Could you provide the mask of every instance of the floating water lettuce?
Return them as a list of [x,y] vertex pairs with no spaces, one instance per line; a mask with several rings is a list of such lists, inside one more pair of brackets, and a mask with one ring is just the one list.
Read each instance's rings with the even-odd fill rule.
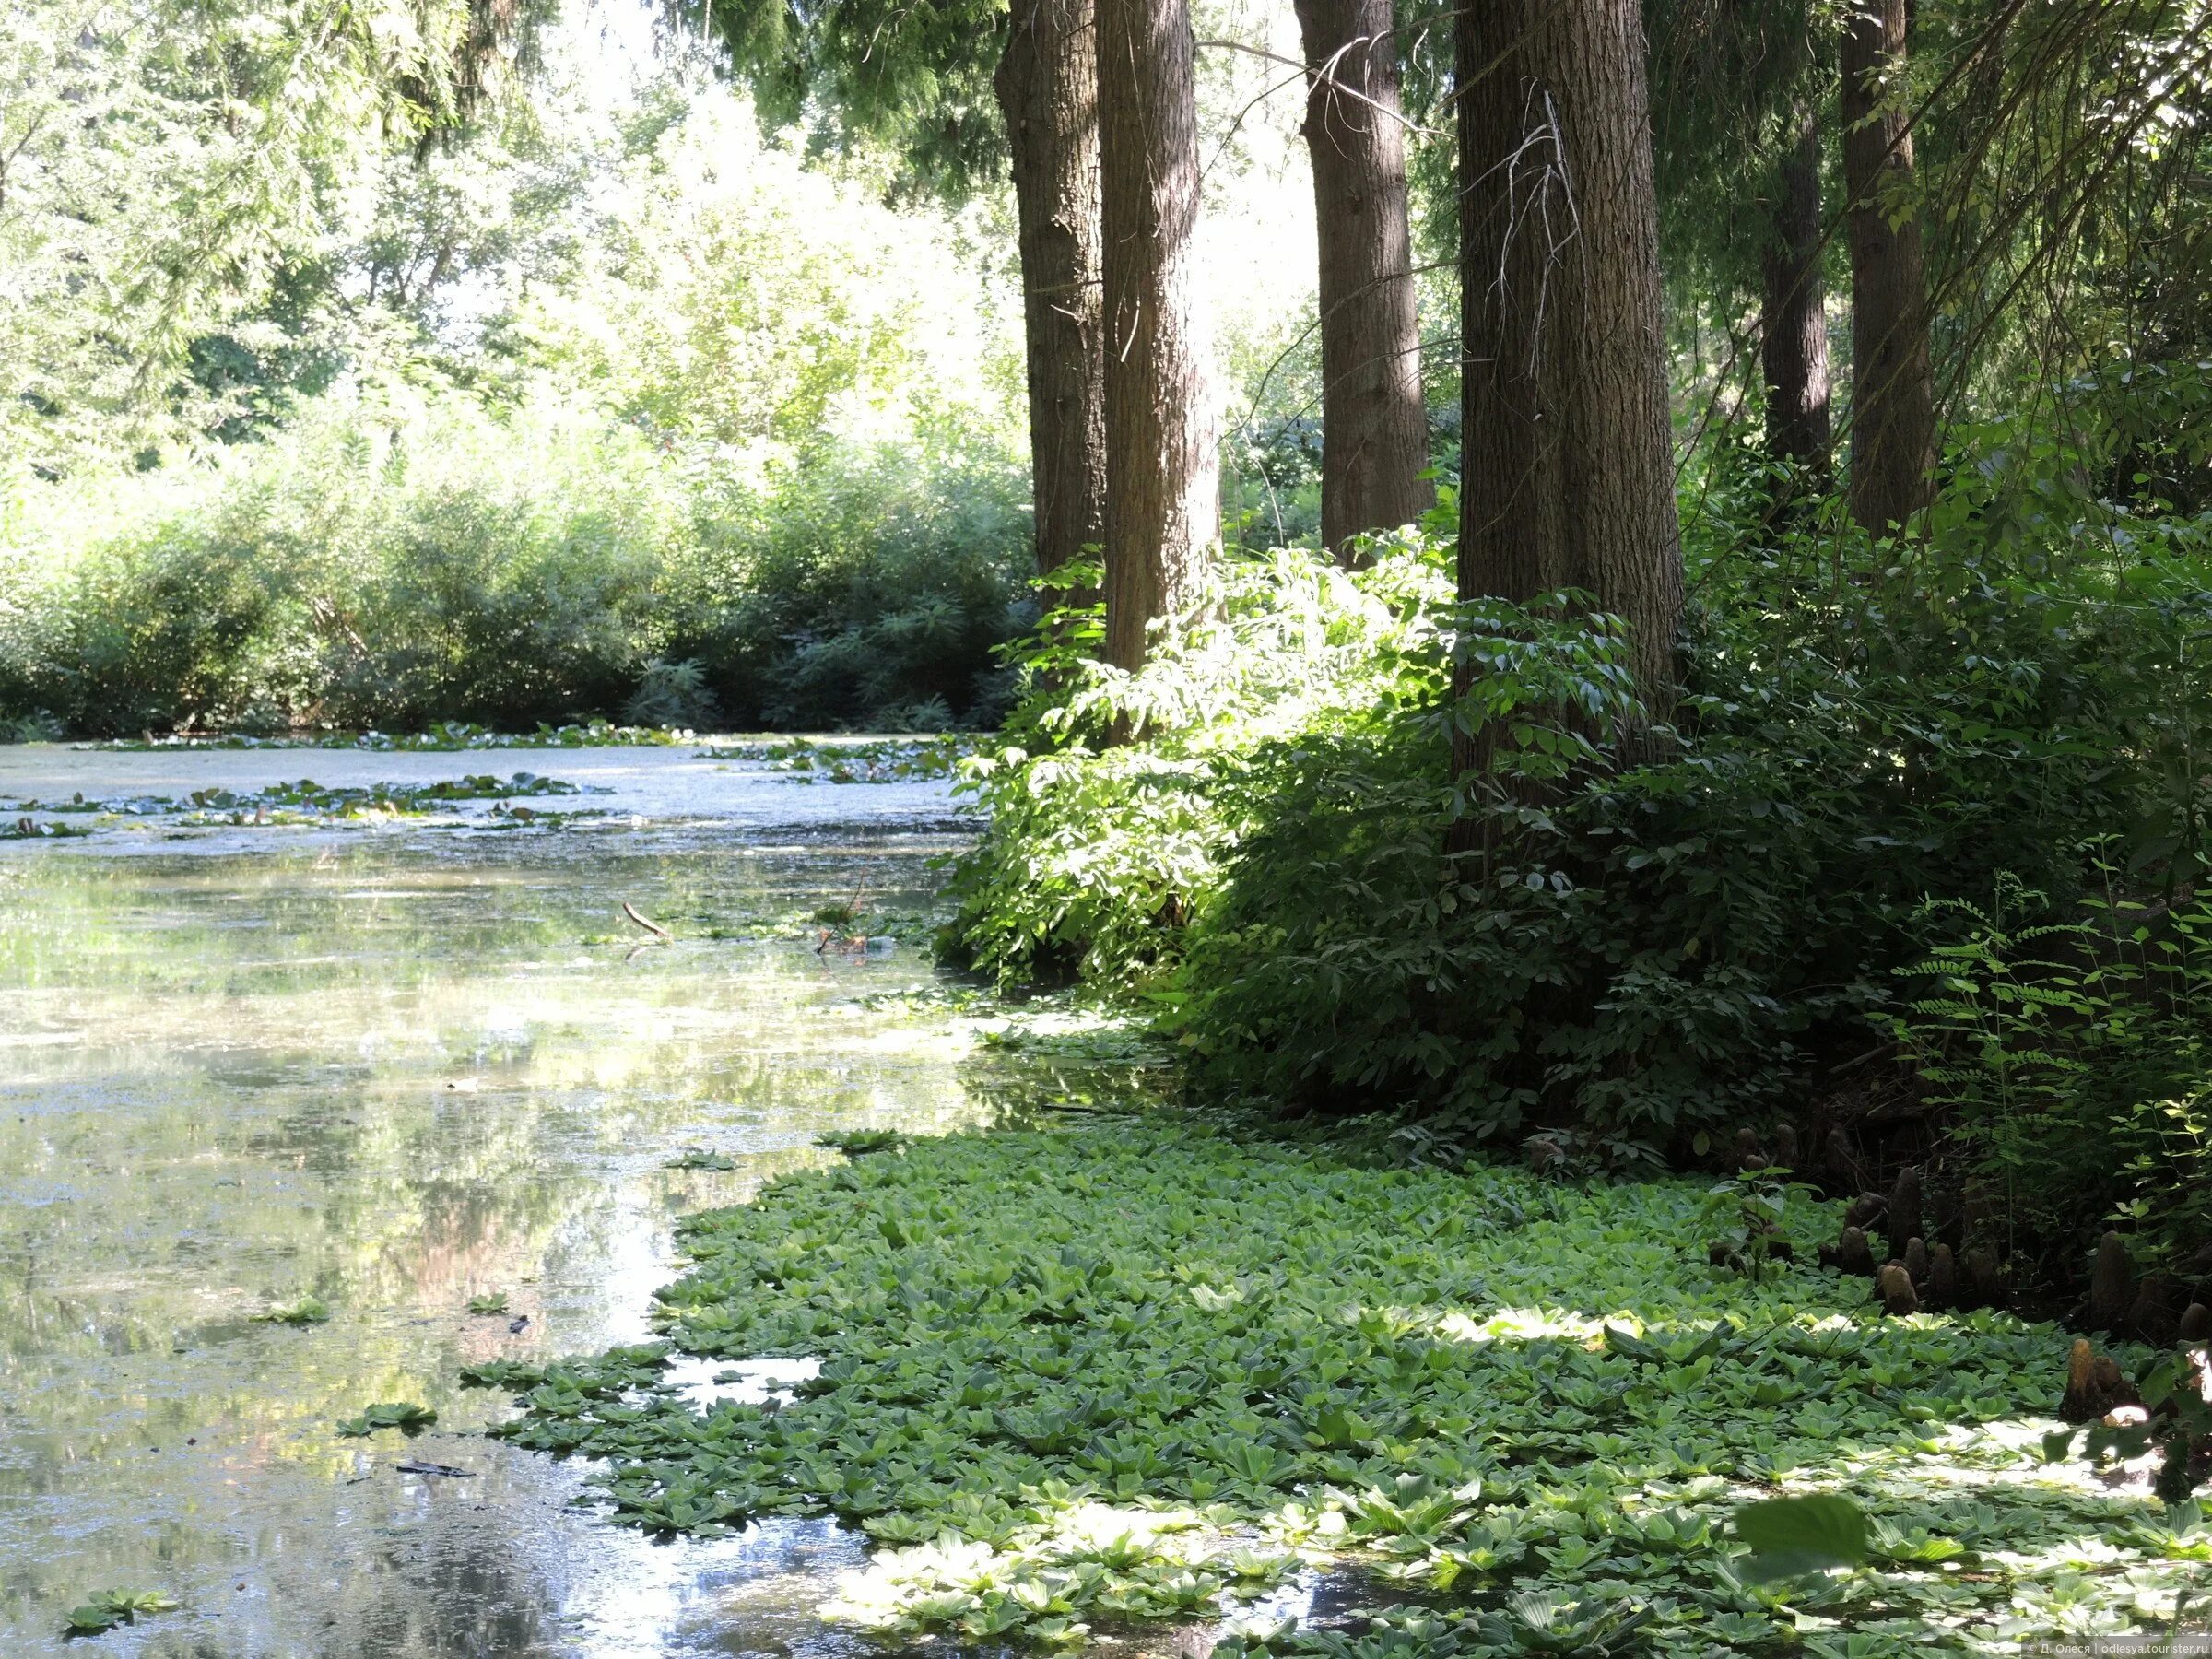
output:
[[280,1304],[255,1317],[257,1322],[305,1325],[326,1323],[332,1315],[328,1305],[310,1294],[289,1304]]
[[74,1636],[102,1633],[122,1625],[135,1624],[139,1617],[173,1610],[182,1604],[161,1593],[147,1591],[110,1590],[92,1595],[85,1604],[71,1609],[66,1616],[66,1632]]
[[1759,1580],[1783,1579],[1836,1569],[1864,1566],[1869,1557],[1865,1512],[1853,1501],[1839,1495],[1809,1495],[1764,1500],[1739,1508],[1735,1516],[1735,1534],[1752,1552],[1745,1566],[1747,1576]]
[[[494,1431],[521,1444],[607,1460],[592,1477],[615,1519],[655,1532],[727,1531],[755,1517],[828,1512],[872,1535],[878,1552],[834,1604],[839,1617],[899,1636],[937,1630],[963,1641],[1073,1641],[1112,1626],[1220,1615],[1305,1558],[1360,1562],[1388,1588],[1437,1605],[1387,1615],[1366,1638],[1379,1659],[1445,1654],[1774,1652],[1851,1654],[2014,1643],[2024,1633],[2159,1627],[2212,1554],[2212,1531],[2136,1490],[2106,1490],[2038,1462],[2067,1352],[2063,1332],[1992,1312],[1884,1320],[1864,1285],[1808,1265],[1811,1241],[1834,1230],[1832,1206],[1791,1203],[1778,1218],[1798,1248],[1752,1279],[1712,1270],[1701,1182],[1559,1188],[1516,1169],[1386,1169],[1157,1113],[1059,1129],[951,1136],[777,1180],[754,1203],[690,1218],[681,1230],[691,1270],[659,1294],[672,1349],[714,1359],[813,1356],[820,1368],[781,1409],[725,1400],[702,1407],[664,1382],[668,1346],[465,1374],[515,1392],[523,1414]],[[1769,1582],[1736,1513],[1752,1498],[1848,1495],[1866,1515],[1863,1567]],[[1352,1659],[1346,1637],[1251,1628],[1230,1645]]]
[[736,1169],[736,1162],[730,1155],[697,1147],[685,1147],[676,1158],[669,1160],[664,1167],[674,1170],[703,1171],[726,1172]]
[[815,1144],[825,1148],[836,1150],[851,1159],[877,1153],[900,1151],[908,1144],[910,1136],[896,1132],[863,1130],[841,1133],[826,1133],[816,1136]]
[[494,810],[524,821],[541,815],[512,804],[516,797],[566,796],[582,793],[577,784],[519,771],[506,780],[486,773],[426,783],[323,786],[307,778],[246,793],[214,787],[193,791],[184,802],[168,804],[185,812],[181,821],[186,825],[274,826],[314,824],[366,818],[420,816],[443,804],[488,799],[498,803]]
[[340,1421],[336,1431],[343,1436],[361,1438],[380,1429],[395,1428],[410,1434],[419,1431],[437,1422],[438,1413],[433,1409],[415,1403],[380,1403],[368,1406],[359,1417]]
[[63,839],[86,837],[92,832],[87,827],[50,821],[41,822],[28,816],[20,816],[11,821],[0,821],[0,839]]
[[949,777],[976,750],[973,736],[946,735],[918,737],[892,737],[820,743],[799,737],[763,742],[716,745],[701,752],[713,758],[757,762],[807,781],[841,783],[886,783]]
[[503,1291],[471,1296],[466,1302],[467,1311],[471,1315],[488,1316],[506,1313],[509,1310],[508,1298]]

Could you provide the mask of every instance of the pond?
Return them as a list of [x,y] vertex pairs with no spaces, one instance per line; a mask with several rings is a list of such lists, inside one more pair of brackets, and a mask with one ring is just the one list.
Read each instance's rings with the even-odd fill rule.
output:
[[[858,1645],[813,1618],[826,1583],[863,1550],[828,1523],[779,1523],[724,1542],[653,1543],[575,1506],[584,1471],[479,1436],[506,1396],[455,1385],[464,1363],[578,1351],[645,1336],[652,1289],[672,1277],[674,1218],[742,1198],[775,1172],[821,1159],[817,1133],[864,1128],[944,1130],[989,1114],[993,1064],[945,1005],[912,924],[937,880],[929,863],[969,831],[941,782],[824,785],[687,747],[396,753],[309,750],[92,752],[0,747],[0,809],[32,833],[0,842],[0,1652],[60,1653],[66,1610],[103,1589],[160,1590],[181,1607],[99,1639],[100,1651],[150,1655],[654,1655],[835,1652]],[[343,1438],[337,1424],[382,1400],[434,1406],[438,1427],[412,1440]],[[857,900],[863,916],[822,951],[807,914]],[[292,1327],[256,1317],[311,1296],[329,1307],[327,1323]],[[424,786],[488,773],[500,787],[441,802]],[[688,1147],[728,1155],[728,1171],[666,1167]],[[665,945],[622,916],[624,902],[677,935]],[[504,1295],[505,1312],[472,1315],[469,1299]]]

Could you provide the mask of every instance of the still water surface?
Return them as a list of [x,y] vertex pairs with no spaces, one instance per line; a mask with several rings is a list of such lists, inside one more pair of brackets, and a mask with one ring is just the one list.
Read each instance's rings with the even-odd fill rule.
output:
[[[679,748],[386,754],[325,751],[86,753],[44,746],[0,750],[0,803],[136,800],[312,778],[327,786],[536,771],[601,792],[532,805],[589,811],[555,826],[496,830],[483,801],[424,820],[344,827],[186,826],[172,809],[101,821],[83,839],[0,841],[0,1654],[59,1653],[65,1609],[110,1587],[163,1590],[182,1607],[67,1651],[189,1656],[834,1654],[859,1646],[813,1618],[826,1583],[861,1559],[860,1545],[824,1523],[781,1523],[725,1542],[654,1544],[572,1506],[583,1471],[479,1437],[504,1396],[455,1386],[465,1362],[582,1351],[646,1335],[651,1290],[673,1276],[672,1220],[812,1160],[823,1129],[944,1129],[989,1117],[1012,1062],[982,1058],[953,1015],[871,1007],[865,1000],[935,982],[922,949],[818,955],[788,919],[860,891],[877,915],[924,907],[935,878],[927,863],[968,832],[940,784],[817,785]],[[441,1413],[432,1433],[347,1440],[334,1427],[372,1401],[422,1401]],[[253,1316],[308,1294],[331,1306],[329,1324],[292,1329]],[[730,1174],[667,1170],[687,1145],[734,1154]],[[618,916],[625,899],[679,935],[657,947]],[[506,1294],[509,1317],[470,1316],[470,1296]],[[465,1478],[401,1473],[408,1458],[470,1470]]]

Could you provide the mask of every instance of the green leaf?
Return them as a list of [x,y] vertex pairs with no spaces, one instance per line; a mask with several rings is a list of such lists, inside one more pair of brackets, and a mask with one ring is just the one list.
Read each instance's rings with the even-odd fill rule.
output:
[[727,1154],[690,1146],[683,1149],[677,1158],[670,1159],[664,1167],[674,1170],[701,1171],[721,1172],[733,1171],[736,1168],[735,1160]]
[[1814,1495],[1760,1501],[1739,1508],[1735,1516],[1735,1536],[1752,1548],[1747,1570],[1749,1577],[1763,1581],[1787,1578],[1834,1569],[1864,1566],[1868,1557],[1866,1515],[1857,1503],[1837,1495]]
[[182,1604],[159,1591],[110,1590],[94,1594],[85,1605],[70,1609],[66,1616],[66,1630],[69,1634],[97,1634],[135,1621],[140,1616],[173,1610]]
[[1631,1359],[1655,1362],[1665,1358],[1664,1351],[1623,1328],[1606,1324],[1602,1327],[1607,1351],[1618,1353]]
[[856,1131],[843,1134],[823,1134],[816,1137],[816,1146],[839,1151],[850,1158],[885,1152],[895,1152],[904,1147],[910,1138],[904,1134],[888,1131]]
[[309,1295],[293,1303],[277,1306],[255,1317],[259,1323],[277,1323],[299,1325],[324,1323],[330,1318],[330,1309],[321,1300]]
[[2154,1437],[2152,1430],[2147,1425],[2129,1424],[2119,1426],[2098,1425],[2091,1428],[2087,1436],[2086,1449],[2092,1461],[2125,1462],[2141,1456],[2150,1449]]
[[396,1428],[407,1433],[415,1433],[436,1423],[438,1415],[435,1409],[412,1403],[372,1403],[359,1417],[341,1421],[336,1431],[343,1436],[359,1438],[382,1428]]

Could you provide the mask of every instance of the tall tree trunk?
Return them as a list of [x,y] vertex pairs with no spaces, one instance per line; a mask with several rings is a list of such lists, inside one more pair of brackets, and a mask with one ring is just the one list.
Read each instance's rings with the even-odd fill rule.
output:
[[1665,367],[1655,189],[1639,0],[1483,0],[1457,11],[1464,383],[1459,594],[1524,600],[1564,586],[1585,589],[1627,622],[1637,685],[1655,715],[1671,707],[1683,582]]
[[1206,365],[1207,343],[1196,302],[1197,276],[1193,238],[1200,194],[1193,41],[1186,0],[1097,0],[1105,359],[1107,656],[1124,669],[1142,665],[1150,622],[1181,607],[1219,529],[1218,426]]
[[1766,395],[1766,438],[1770,453],[1826,476],[1830,461],[1831,430],[1819,183],[1821,147],[1816,113],[1809,104],[1800,104],[1792,114],[1795,131],[1781,157],[1770,241],[1762,252],[1762,364]]
[[1041,574],[1057,568],[1104,542],[1105,460],[1096,41],[1091,0],[1016,0],[1009,20],[1009,38],[993,80],[1008,135],[1025,310],[1025,340],[1032,455],[1035,551]]
[[1295,0],[1310,87],[1304,126],[1315,190],[1323,382],[1322,532],[1324,543],[1344,559],[1351,537],[1411,522],[1433,503],[1433,490],[1422,475],[1428,464],[1427,422],[1419,372],[1419,349],[1393,0]]
[[1907,49],[1906,0],[1855,0],[1842,34],[1841,105],[1844,127],[1845,178],[1850,195],[1847,229],[1851,264],[1853,351],[1850,498],[1853,516],[1873,535],[1909,524],[1931,499],[1936,461],[1934,403],[1922,231],[1912,194],[1913,151],[1902,101]]

